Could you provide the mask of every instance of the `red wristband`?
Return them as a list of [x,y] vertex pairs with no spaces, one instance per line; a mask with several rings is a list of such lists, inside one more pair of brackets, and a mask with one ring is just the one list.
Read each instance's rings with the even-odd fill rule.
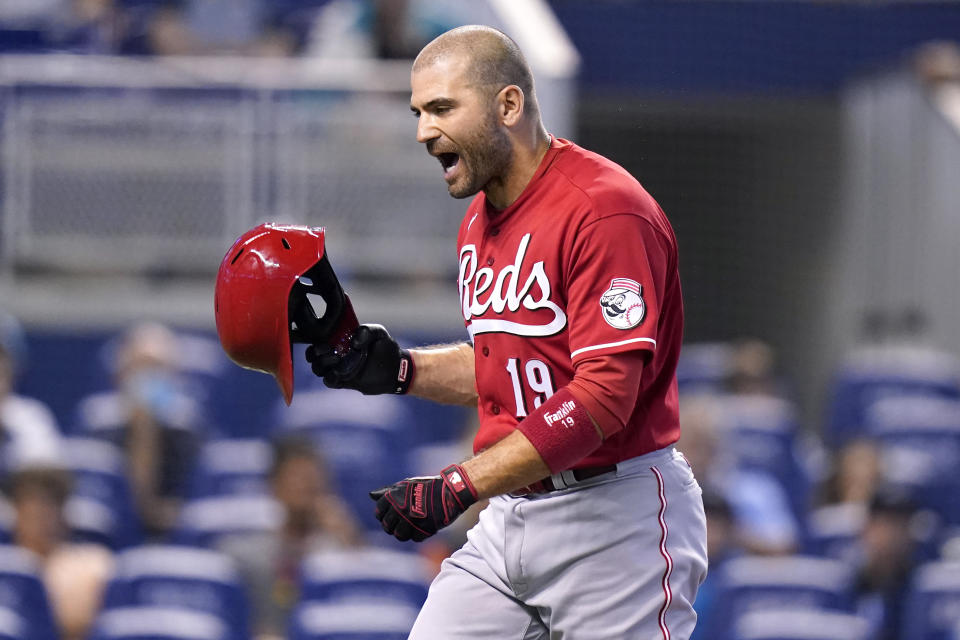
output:
[[462,466],[457,464],[452,464],[442,470],[440,474],[446,486],[450,488],[465,509],[477,501],[478,495],[473,485]]
[[524,434],[538,452],[552,473],[556,473],[566,470],[597,448],[602,441],[588,413],[565,386],[558,391],[532,414],[520,422],[517,428]]

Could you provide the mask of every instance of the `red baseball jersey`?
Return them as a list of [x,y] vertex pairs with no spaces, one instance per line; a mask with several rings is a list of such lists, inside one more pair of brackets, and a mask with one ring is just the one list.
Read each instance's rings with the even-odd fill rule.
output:
[[[464,321],[474,343],[480,426],[473,446],[476,453],[502,439],[558,389],[570,383],[579,364],[636,350],[648,352],[636,398],[603,398],[606,407],[625,419],[625,428],[607,436],[601,446],[574,466],[585,467],[614,463],[668,446],[679,438],[678,402],[675,370],[681,346],[683,318],[675,235],[659,205],[627,171],[609,160],[565,140],[554,138],[536,173],[518,199],[502,212],[489,206],[482,191],[472,200],[459,230],[459,290]],[[602,385],[605,367],[590,367],[592,377]]]

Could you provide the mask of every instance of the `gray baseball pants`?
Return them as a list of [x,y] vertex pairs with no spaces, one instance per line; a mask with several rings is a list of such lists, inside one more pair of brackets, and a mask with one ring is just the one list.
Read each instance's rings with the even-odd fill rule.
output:
[[444,561],[409,637],[414,640],[546,640],[688,640],[697,620],[692,604],[707,571],[706,526],[700,488],[683,456],[673,446],[619,463],[615,471],[576,483],[567,472],[553,476],[555,486],[569,479],[566,489],[524,497],[499,496],[490,500],[464,546]]

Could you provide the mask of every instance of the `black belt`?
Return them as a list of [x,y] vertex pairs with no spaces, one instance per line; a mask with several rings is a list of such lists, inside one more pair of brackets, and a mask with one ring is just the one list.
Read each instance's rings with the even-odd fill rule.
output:
[[[568,487],[556,487],[551,476],[548,476],[532,484],[509,493],[514,497],[521,497],[533,494],[547,493],[563,489]],[[579,482],[607,473],[616,471],[617,467],[615,464],[601,466],[581,468],[572,470],[572,474],[575,480]]]

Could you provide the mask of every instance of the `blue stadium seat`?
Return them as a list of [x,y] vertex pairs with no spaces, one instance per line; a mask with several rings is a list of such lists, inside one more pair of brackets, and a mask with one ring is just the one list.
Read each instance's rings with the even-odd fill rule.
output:
[[731,638],[735,621],[750,611],[773,609],[823,609],[851,613],[853,604],[853,569],[840,561],[805,556],[761,557],[747,556],[728,560],[720,569],[714,603],[710,616],[718,639]]
[[868,434],[878,442],[886,481],[892,485],[908,491],[917,505],[937,511],[948,523],[960,524],[960,501],[956,498],[960,490],[960,476],[956,472],[960,459],[960,400],[936,397],[890,396],[873,402],[867,409],[866,419]]
[[0,640],[30,640],[29,630],[26,622],[16,610],[5,607],[0,607]]
[[708,392],[722,392],[725,380],[730,372],[734,349],[730,343],[722,342],[690,343],[683,345],[677,367],[677,379],[680,390],[685,393]]
[[793,403],[781,398],[767,395],[723,395],[716,399],[718,414],[723,434],[720,440],[724,452],[734,460],[737,467],[745,470],[760,471],[777,480],[790,499],[793,516],[802,523],[808,510],[812,481],[802,454],[797,411]]
[[913,640],[953,640],[953,633],[960,623],[960,561],[936,561],[919,566],[914,573],[906,598],[901,634],[902,638]]
[[277,415],[282,432],[305,435],[314,441],[326,464],[339,494],[351,509],[361,525],[372,531],[380,531],[379,523],[372,516],[372,503],[367,492],[409,476],[409,456],[412,449],[410,413],[398,397],[390,396],[365,397],[354,391],[313,390],[297,393],[290,407],[282,406]]
[[0,608],[15,611],[23,624],[20,628],[24,637],[30,640],[57,640],[58,636],[50,605],[40,575],[40,567],[38,559],[30,552],[14,546],[0,546]]
[[218,496],[235,495],[250,495],[265,494],[267,490],[267,476],[271,462],[272,451],[267,441],[255,438],[214,439],[203,445],[194,471],[189,494],[191,500]]
[[806,547],[809,554],[838,560],[851,564],[857,561],[860,534],[867,521],[867,510],[864,505],[854,504],[838,504],[817,508],[810,513],[808,518]]
[[246,595],[238,572],[231,558],[214,551],[185,547],[156,545],[126,550],[118,556],[114,575],[107,585],[103,603],[104,611],[140,606],[162,607],[201,612],[215,616],[227,626],[230,640],[249,640],[250,635]]
[[110,443],[90,438],[68,438],[64,447],[73,476],[73,490],[65,508],[65,515],[73,536],[77,540],[100,543],[117,550],[141,544],[144,538],[142,528],[126,473],[124,456],[121,450]]
[[228,495],[211,497],[187,502],[182,507],[178,524],[171,538],[175,543],[203,547],[213,547],[222,536],[238,533],[276,530],[283,521],[283,509],[272,497],[265,495]]
[[226,624],[217,616],[199,611],[167,607],[137,606],[103,610],[96,620],[87,640],[233,640]]
[[855,615],[824,610],[812,609],[794,609],[778,610],[774,609],[748,612],[737,619],[731,640],[870,640],[871,634],[869,622]]
[[825,438],[831,445],[840,445],[864,433],[867,407],[877,400],[890,395],[930,397],[960,398],[960,367],[955,357],[948,353],[910,345],[893,345],[861,348],[850,354],[833,381]]
[[48,34],[43,29],[29,28],[16,28],[0,25],[0,53],[31,53],[42,52],[50,46]]
[[291,617],[288,635],[288,640],[406,640],[418,613],[418,608],[400,603],[372,601],[368,602],[304,602],[297,607]]
[[380,599],[403,603],[419,608],[425,600],[432,575],[429,564],[420,555],[394,550],[368,548],[351,551],[333,551],[314,554],[305,559],[302,569],[301,600],[324,601]]

